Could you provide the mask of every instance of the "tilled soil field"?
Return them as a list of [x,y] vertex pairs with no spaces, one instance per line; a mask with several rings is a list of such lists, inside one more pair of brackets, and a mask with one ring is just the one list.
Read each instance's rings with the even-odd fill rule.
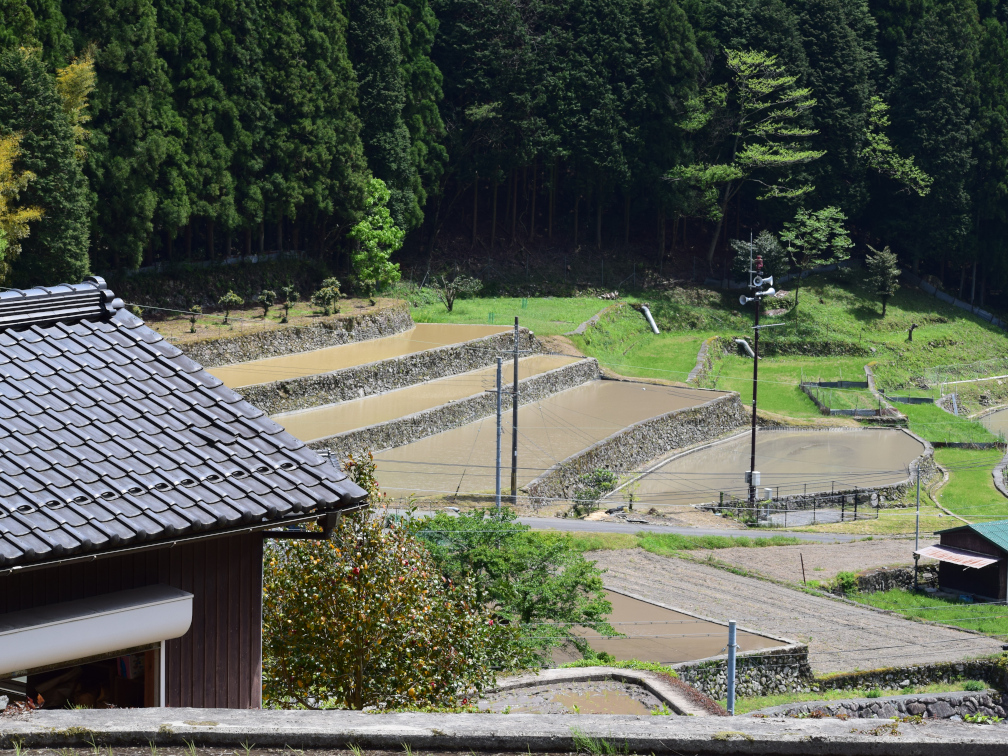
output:
[[[714,559],[775,579],[797,583],[803,582],[802,561],[804,561],[804,576],[806,580],[830,581],[840,571],[858,572],[886,567],[913,566],[913,539],[874,539],[831,544],[819,543],[808,543],[799,545],[758,548],[746,548],[742,547],[723,549],[710,552]],[[933,560],[922,560],[921,564],[929,564]]]
[[[809,663],[817,674],[957,660],[1000,653],[1002,644],[992,638],[908,620],[843,601],[811,595],[755,578],[741,576],[718,568],[679,559],[663,557],[639,550],[591,551],[588,556],[606,570],[605,587],[720,621],[736,620],[741,628],[809,644]],[[752,549],[758,556],[769,549]]]

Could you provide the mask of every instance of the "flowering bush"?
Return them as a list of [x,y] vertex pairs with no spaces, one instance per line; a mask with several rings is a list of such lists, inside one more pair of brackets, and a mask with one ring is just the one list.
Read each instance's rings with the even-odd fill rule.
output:
[[467,581],[454,582],[442,576],[424,545],[415,537],[410,519],[398,522],[379,512],[373,460],[350,459],[343,467],[372,494],[372,504],[360,512],[343,516],[328,541],[285,540],[268,542],[264,564],[263,647],[263,697],[265,706],[321,708],[405,707],[452,707],[464,704],[495,680],[490,664],[492,649],[509,630],[494,624],[490,613],[478,603],[473,585]]

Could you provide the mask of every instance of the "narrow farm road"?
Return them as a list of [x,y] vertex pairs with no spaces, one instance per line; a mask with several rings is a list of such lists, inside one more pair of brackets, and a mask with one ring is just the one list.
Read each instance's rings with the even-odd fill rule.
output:
[[741,576],[710,566],[656,555],[639,549],[589,552],[588,557],[607,570],[604,580],[605,587],[720,621],[737,620],[739,627],[809,644],[809,662],[815,672],[824,673],[959,660],[1001,652],[1001,642],[988,637],[913,621],[844,602],[807,594],[755,578]]
[[798,532],[794,531],[778,531],[762,529],[712,529],[692,527],[675,527],[666,525],[583,520],[574,518],[538,517],[518,517],[519,521],[535,530],[558,530],[568,532],[632,533],[643,532],[665,533],[694,536],[703,536],[750,537],[755,538],[779,535],[817,543],[840,543],[864,539],[861,535]]

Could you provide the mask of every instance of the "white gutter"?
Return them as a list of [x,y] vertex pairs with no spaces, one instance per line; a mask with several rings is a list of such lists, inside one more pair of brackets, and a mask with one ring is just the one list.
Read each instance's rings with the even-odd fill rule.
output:
[[155,585],[0,615],[0,677],[20,676],[32,670],[74,660],[98,656],[179,637],[188,631],[192,620],[192,594],[164,585]]
[[641,309],[647,320],[651,328],[656,335],[660,333],[658,328],[647,305],[642,305]]

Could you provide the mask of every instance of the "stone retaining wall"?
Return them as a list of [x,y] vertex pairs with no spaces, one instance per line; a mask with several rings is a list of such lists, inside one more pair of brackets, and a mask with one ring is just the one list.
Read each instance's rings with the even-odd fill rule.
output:
[[643,464],[674,449],[683,448],[715,438],[742,425],[747,421],[746,412],[740,401],[738,393],[718,397],[698,406],[677,410],[639,422],[620,431],[555,465],[530,483],[526,489],[533,503],[551,499],[564,499],[571,497],[581,475],[599,469],[629,470]]
[[[911,685],[920,686],[937,683],[950,683],[968,679],[979,680],[992,687],[1001,688],[1006,686],[1005,671],[999,658],[978,659],[969,661],[947,662],[843,673],[815,678],[808,663],[808,649],[803,643],[737,654],[736,660],[736,696],[745,697],[790,693],[822,692],[828,690],[897,690]],[[673,665],[681,679],[714,699],[719,700],[726,697],[727,655]]]
[[[484,392],[473,396],[379,424],[312,441],[307,446],[317,450],[329,450],[340,460],[352,453],[357,454],[368,451],[378,451],[403,445],[496,414],[496,394]],[[519,405],[536,402],[559,392],[599,378],[599,366],[595,359],[589,358],[519,381]],[[512,395],[506,391],[502,397],[502,410],[512,408]]]
[[955,662],[945,662],[835,674],[814,680],[813,691],[866,689],[895,690],[912,685],[916,686],[937,683],[950,683],[960,680],[973,679],[982,681],[993,687],[1003,687],[1005,683],[1005,672],[998,657]]
[[[913,590],[915,581],[914,567],[903,568],[881,569],[856,576],[858,591],[862,593],[871,593],[885,591],[893,589]],[[933,564],[919,566],[917,579],[919,587],[937,586],[938,565]],[[844,596],[843,587],[837,586],[830,591],[835,595]]]
[[[808,662],[808,647],[803,644],[792,644],[786,646],[736,654],[736,696],[748,697],[809,691],[813,678]],[[672,665],[683,681],[716,700],[726,697],[727,656]]]
[[[513,334],[509,331],[458,344],[446,346],[322,374],[244,387],[240,391],[246,400],[271,415],[331,404],[389,391],[418,383],[461,373],[493,364],[498,355],[513,350]],[[519,348],[526,353],[541,351],[541,347],[527,329],[519,329]]]
[[408,330],[414,326],[407,304],[403,303],[373,312],[357,315],[337,316],[304,326],[291,326],[241,335],[202,340],[179,345],[187,356],[207,368],[314,350],[392,335]]
[[814,717],[867,718],[890,719],[901,716],[918,716],[928,719],[950,719],[979,714],[1004,718],[1008,703],[1005,696],[995,691],[929,694],[915,694],[873,699],[866,698],[835,701],[810,702],[794,705],[786,705],[763,710],[757,714],[766,717],[794,717],[799,718]]

